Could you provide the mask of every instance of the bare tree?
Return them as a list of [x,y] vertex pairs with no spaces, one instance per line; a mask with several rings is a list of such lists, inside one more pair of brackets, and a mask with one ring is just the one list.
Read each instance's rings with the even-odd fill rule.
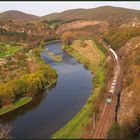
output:
[[10,134],[11,128],[11,126],[7,124],[1,125],[0,123],[0,139],[5,138],[11,138]]

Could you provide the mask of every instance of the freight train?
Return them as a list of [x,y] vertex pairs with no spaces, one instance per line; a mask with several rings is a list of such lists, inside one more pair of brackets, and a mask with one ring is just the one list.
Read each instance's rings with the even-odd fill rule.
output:
[[111,87],[110,87],[108,95],[107,96],[106,101],[109,105],[112,101],[112,99],[115,92],[117,81],[117,79],[119,71],[118,61],[118,57],[114,50],[110,48],[112,46],[109,46],[109,50],[111,51],[113,55],[117,66],[116,67],[115,73],[112,81]]

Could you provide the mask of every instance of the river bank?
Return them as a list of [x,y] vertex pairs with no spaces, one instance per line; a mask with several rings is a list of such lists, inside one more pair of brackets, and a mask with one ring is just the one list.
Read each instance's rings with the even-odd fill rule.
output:
[[60,42],[60,40],[51,40],[53,41],[48,41],[44,44],[48,45],[48,44]]
[[32,100],[32,97],[26,97],[22,98],[13,104],[12,105],[4,106],[4,107],[0,109],[0,116],[12,111],[28,103]]
[[[91,41],[89,45],[90,45],[90,49],[87,51],[91,51],[92,48],[95,53],[93,54],[95,55],[92,59],[88,59],[88,54],[86,54],[81,51],[75,50],[75,47],[78,46],[77,42],[75,42],[70,46],[62,46],[63,49],[69,54],[78,60],[80,63],[85,64],[90,71],[95,74],[92,77],[93,84],[93,88],[91,94],[89,98],[84,106],[71,121],[53,135],[52,134],[52,138],[79,138],[83,137],[85,131],[87,131],[87,129],[86,128],[89,123],[93,123],[92,122],[93,113],[97,110],[96,106],[93,105],[98,97],[103,87],[104,87],[105,81],[104,82],[105,77],[103,65],[102,65],[104,61],[105,55],[101,50],[99,50],[95,43],[96,42]],[[95,61],[95,57],[98,57],[99,59]],[[90,60],[94,59],[93,60],[93,61]],[[89,132],[92,133],[94,132]]]

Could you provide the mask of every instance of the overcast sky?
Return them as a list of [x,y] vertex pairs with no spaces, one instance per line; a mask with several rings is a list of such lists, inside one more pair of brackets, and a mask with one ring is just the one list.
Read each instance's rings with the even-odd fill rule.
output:
[[93,8],[101,6],[110,6],[123,7],[127,8],[140,10],[140,3],[139,1],[135,2],[131,1],[125,2],[119,2],[107,1],[109,2],[101,1],[97,1],[95,2],[91,1],[79,2],[81,1],[74,2],[58,1],[60,2],[53,1],[55,2],[47,1],[38,1],[32,2],[34,1],[22,2],[24,1],[19,2],[15,1],[10,2],[6,2],[2,1],[4,2],[0,2],[0,13],[5,11],[12,10],[17,10],[32,14],[40,16],[46,15],[55,12],[59,12],[70,9],[83,8]]

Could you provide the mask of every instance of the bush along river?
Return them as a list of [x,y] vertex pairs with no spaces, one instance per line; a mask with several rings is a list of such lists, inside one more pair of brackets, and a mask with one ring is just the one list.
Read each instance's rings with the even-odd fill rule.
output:
[[78,62],[72,57],[64,52],[61,48],[61,42],[57,42],[55,43],[51,43],[46,45],[44,50],[41,54],[42,59],[47,63],[49,63],[53,68],[57,70],[58,74],[58,79],[56,84],[52,88],[48,89],[42,93],[35,96],[31,102],[19,108],[0,117],[0,126],[5,126],[4,129],[10,129],[10,136],[13,138],[50,138],[52,134],[61,128],[73,118],[84,105],[90,95],[92,88],[92,75],[90,71],[86,69],[83,65]]

